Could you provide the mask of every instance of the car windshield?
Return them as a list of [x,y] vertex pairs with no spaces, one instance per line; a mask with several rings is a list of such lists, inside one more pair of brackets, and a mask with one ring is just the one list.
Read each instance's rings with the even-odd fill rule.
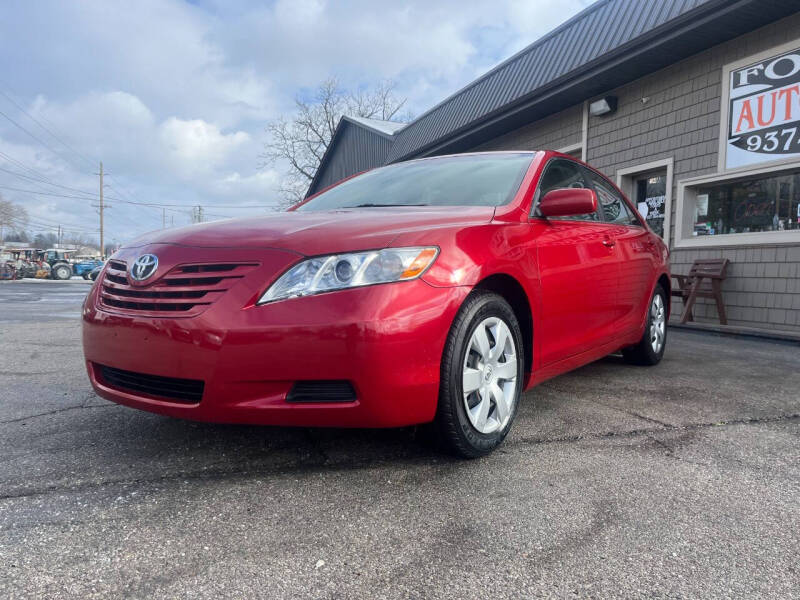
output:
[[532,153],[503,153],[505,154],[455,156],[407,162],[376,169],[347,181],[323,193],[297,209],[299,211],[317,211],[358,207],[409,206],[498,206],[508,203],[516,192],[533,157]]

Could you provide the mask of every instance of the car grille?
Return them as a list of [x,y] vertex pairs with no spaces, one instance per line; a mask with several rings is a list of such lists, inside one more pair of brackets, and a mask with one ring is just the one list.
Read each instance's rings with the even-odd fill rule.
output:
[[127,312],[145,312],[163,316],[167,313],[171,316],[196,316],[225,293],[232,284],[258,265],[254,263],[211,263],[178,265],[151,284],[144,287],[131,285],[128,280],[126,263],[118,260],[110,260],[106,269],[99,297],[102,306]]
[[201,401],[204,388],[204,382],[200,380],[183,379],[151,375],[122,370],[102,365],[96,364],[95,368],[107,386],[121,391],[142,394],[174,402],[196,404]]

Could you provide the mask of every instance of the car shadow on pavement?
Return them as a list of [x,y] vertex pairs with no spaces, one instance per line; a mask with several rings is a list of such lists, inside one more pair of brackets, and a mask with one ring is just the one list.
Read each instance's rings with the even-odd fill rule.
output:
[[[312,469],[365,468],[384,463],[408,464],[437,462],[458,463],[463,461],[444,452],[437,443],[432,425],[389,429],[310,428],[214,424],[177,419],[135,410],[96,399],[91,408],[104,410],[83,411],[85,422],[75,428],[74,435],[83,438],[76,448],[91,448],[91,460],[98,471],[118,472],[120,465],[127,465],[123,469],[147,478],[158,473],[169,472],[187,477],[198,476],[206,477],[230,475],[282,473]],[[523,395],[518,417],[507,444],[513,444],[514,437],[546,442],[549,436],[560,437],[565,431],[549,431],[544,425],[557,419],[558,403],[570,401],[562,394],[542,393],[543,401],[539,402],[539,394],[534,390]],[[562,385],[569,378],[584,378],[583,368],[559,379]],[[613,365],[621,361],[621,357],[610,356],[599,362]]]

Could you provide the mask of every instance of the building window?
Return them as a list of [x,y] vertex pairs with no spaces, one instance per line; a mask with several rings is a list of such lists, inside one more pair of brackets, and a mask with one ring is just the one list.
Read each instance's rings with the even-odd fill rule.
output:
[[790,169],[772,170],[753,174],[700,179],[679,183],[680,236],[676,236],[676,246],[694,246],[725,245],[743,243],[771,243],[794,242],[800,240],[800,165]]
[[800,229],[800,169],[791,172],[750,178],[743,180],[698,187],[695,206],[696,215],[692,235],[727,235],[739,233],[778,231]]

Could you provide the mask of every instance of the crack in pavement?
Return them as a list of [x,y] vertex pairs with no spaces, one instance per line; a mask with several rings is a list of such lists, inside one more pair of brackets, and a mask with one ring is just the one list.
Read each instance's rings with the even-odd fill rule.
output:
[[678,431],[693,431],[707,428],[731,426],[766,424],[785,421],[800,421],[800,412],[770,417],[755,417],[729,420],[711,423],[696,423],[684,425],[677,425],[663,424],[663,428],[656,429],[646,428],[617,432],[612,431],[600,433],[581,434],[573,436],[565,436],[554,438],[522,438],[506,441],[506,445],[514,446],[521,443],[527,445],[576,442],[594,439],[621,438],[632,438],[640,436],[647,436],[659,433]]
[[85,405],[89,398],[85,398],[80,405],[76,405],[52,410],[23,417],[7,420],[0,421],[0,425],[4,424],[8,424],[26,421],[33,419],[69,411],[79,409],[108,408],[113,408],[117,406],[113,404],[107,405]]
[[[256,476],[312,474],[322,471],[351,471],[356,469],[377,467],[392,462],[396,463],[399,457],[395,455],[384,458],[366,457],[361,459],[333,462],[324,451],[316,450],[317,460],[300,459],[291,463],[272,467],[245,469],[186,471],[168,474],[150,478],[111,479],[74,485],[53,485],[36,488],[32,487],[0,495],[0,501],[35,497],[60,493],[72,493],[120,485],[151,484],[178,480],[193,481],[216,481]],[[638,437],[647,437],[667,431],[690,431],[718,427],[767,424],[782,422],[800,422],[800,412],[772,417],[737,419],[713,423],[699,423],[680,426],[671,426],[661,429],[640,429],[621,432],[609,432],[544,439],[540,438],[524,438],[506,441],[505,451],[518,447],[562,443],[572,443],[595,439],[630,439]],[[405,458],[405,464],[435,465],[445,461],[461,462],[460,459],[438,455],[421,454]]]
[[589,401],[609,409],[618,411],[640,419],[649,422],[660,425],[666,428],[674,427],[672,424],[653,418],[641,414],[634,411],[606,404],[594,399],[589,399]]

